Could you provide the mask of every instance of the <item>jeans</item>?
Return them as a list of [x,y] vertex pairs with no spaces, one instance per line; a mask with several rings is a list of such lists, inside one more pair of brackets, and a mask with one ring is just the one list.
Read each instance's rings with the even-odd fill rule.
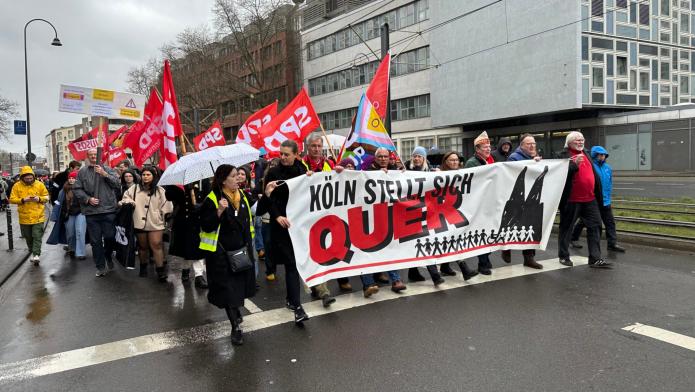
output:
[[85,243],[86,237],[86,218],[82,213],[75,215],[70,215],[66,223],[65,222],[66,233],[69,250],[74,251],[76,257],[84,257],[86,245]]
[[[359,275],[362,282],[364,288],[371,286],[375,284],[375,281],[372,273],[369,273],[365,274]],[[398,271],[394,270],[395,271],[387,271],[387,273],[392,284],[393,283],[400,280],[401,280],[400,276]]]
[[33,224],[20,224],[20,229],[22,236],[25,240],[27,244],[28,249],[31,251],[32,255],[40,256],[41,252],[41,248],[44,231],[44,222]]
[[97,269],[105,269],[105,260],[111,260],[111,258],[115,243],[115,227],[114,222],[116,217],[116,213],[108,213],[104,214],[98,214],[86,216],[87,229],[89,233],[95,265]]
[[257,216],[254,221],[255,236],[254,243],[256,251],[265,250],[264,233],[262,227],[262,218]]
[[560,224],[558,240],[559,246],[558,254],[559,258],[564,259],[569,258],[569,246],[571,239],[572,231],[572,227],[578,218],[581,218],[587,228],[587,241],[589,253],[589,261],[595,261],[601,259],[600,240],[600,234],[601,218],[597,202],[594,200],[590,202],[580,203],[567,202],[564,208],[560,208]]
[[[609,248],[617,244],[617,237],[615,221],[612,211],[611,205],[599,207],[601,218],[603,224],[606,228],[606,237]],[[578,241],[581,234],[585,226],[582,220],[580,220],[575,224],[571,239],[573,241]],[[600,238],[602,229],[603,228],[599,227],[599,238]]]

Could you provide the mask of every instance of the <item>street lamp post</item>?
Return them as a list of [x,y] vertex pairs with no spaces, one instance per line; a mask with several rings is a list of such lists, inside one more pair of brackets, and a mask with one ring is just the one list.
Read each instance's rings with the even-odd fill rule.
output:
[[32,154],[31,147],[30,117],[29,101],[28,82],[27,51],[26,38],[27,28],[29,24],[35,21],[42,21],[50,25],[54,29],[55,36],[51,44],[53,46],[63,46],[57,35],[57,31],[53,24],[46,20],[40,18],[36,18],[26,22],[24,29],[24,54],[25,76],[25,85],[26,107],[26,124],[27,146],[27,153],[26,157],[27,161],[30,166],[36,157]]

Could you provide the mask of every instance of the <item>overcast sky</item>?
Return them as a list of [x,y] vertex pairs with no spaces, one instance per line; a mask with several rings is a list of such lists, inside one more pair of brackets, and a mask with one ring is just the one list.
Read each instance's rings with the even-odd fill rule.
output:
[[[128,69],[145,63],[149,58],[159,55],[158,48],[166,42],[173,41],[178,33],[187,27],[210,23],[213,0],[0,0],[0,95],[17,102],[19,106],[19,119],[26,119],[24,75],[23,27],[32,18],[46,18],[56,27],[63,47],[50,46],[54,33],[49,25],[39,21],[32,22],[27,29],[27,42],[32,149],[37,155],[45,157],[45,136],[51,129],[79,123],[82,115],[57,112],[60,84],[125,91]],[[26,152],[26,136],[11,135],[9,145],[2,141],[0,149],[15,152]]]

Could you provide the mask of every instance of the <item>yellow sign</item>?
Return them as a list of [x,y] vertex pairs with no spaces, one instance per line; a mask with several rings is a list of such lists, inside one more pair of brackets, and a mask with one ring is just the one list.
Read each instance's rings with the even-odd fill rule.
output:
[[94,89],[93,92],[93,99],[98,100],[100,100],[112,102],[114,99],[114,91],[106,90]]
[[140,118],[140,111],[136,110],[120,108],[120,115],[124,117],[131,117],[136,119]]
[[83,100],[84,98],[85,97],[81,94],[75,93],[71,93],[67,92],[62,96],[66,99],[79,100]]

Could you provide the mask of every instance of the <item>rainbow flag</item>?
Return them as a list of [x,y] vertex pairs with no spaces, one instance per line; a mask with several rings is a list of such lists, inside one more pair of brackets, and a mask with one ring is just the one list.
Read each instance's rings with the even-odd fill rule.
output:
[[347,137],[341,151],[340,160],[348,158],[353,160],[356,169],[361,171],[364,162],[365,165],[372,161],[376,150],[381,147],[386,148],[387,150],[395,152],[396,148],[386,130],[382,120],[374,107],[364,93],[360,101],[350,134]]

